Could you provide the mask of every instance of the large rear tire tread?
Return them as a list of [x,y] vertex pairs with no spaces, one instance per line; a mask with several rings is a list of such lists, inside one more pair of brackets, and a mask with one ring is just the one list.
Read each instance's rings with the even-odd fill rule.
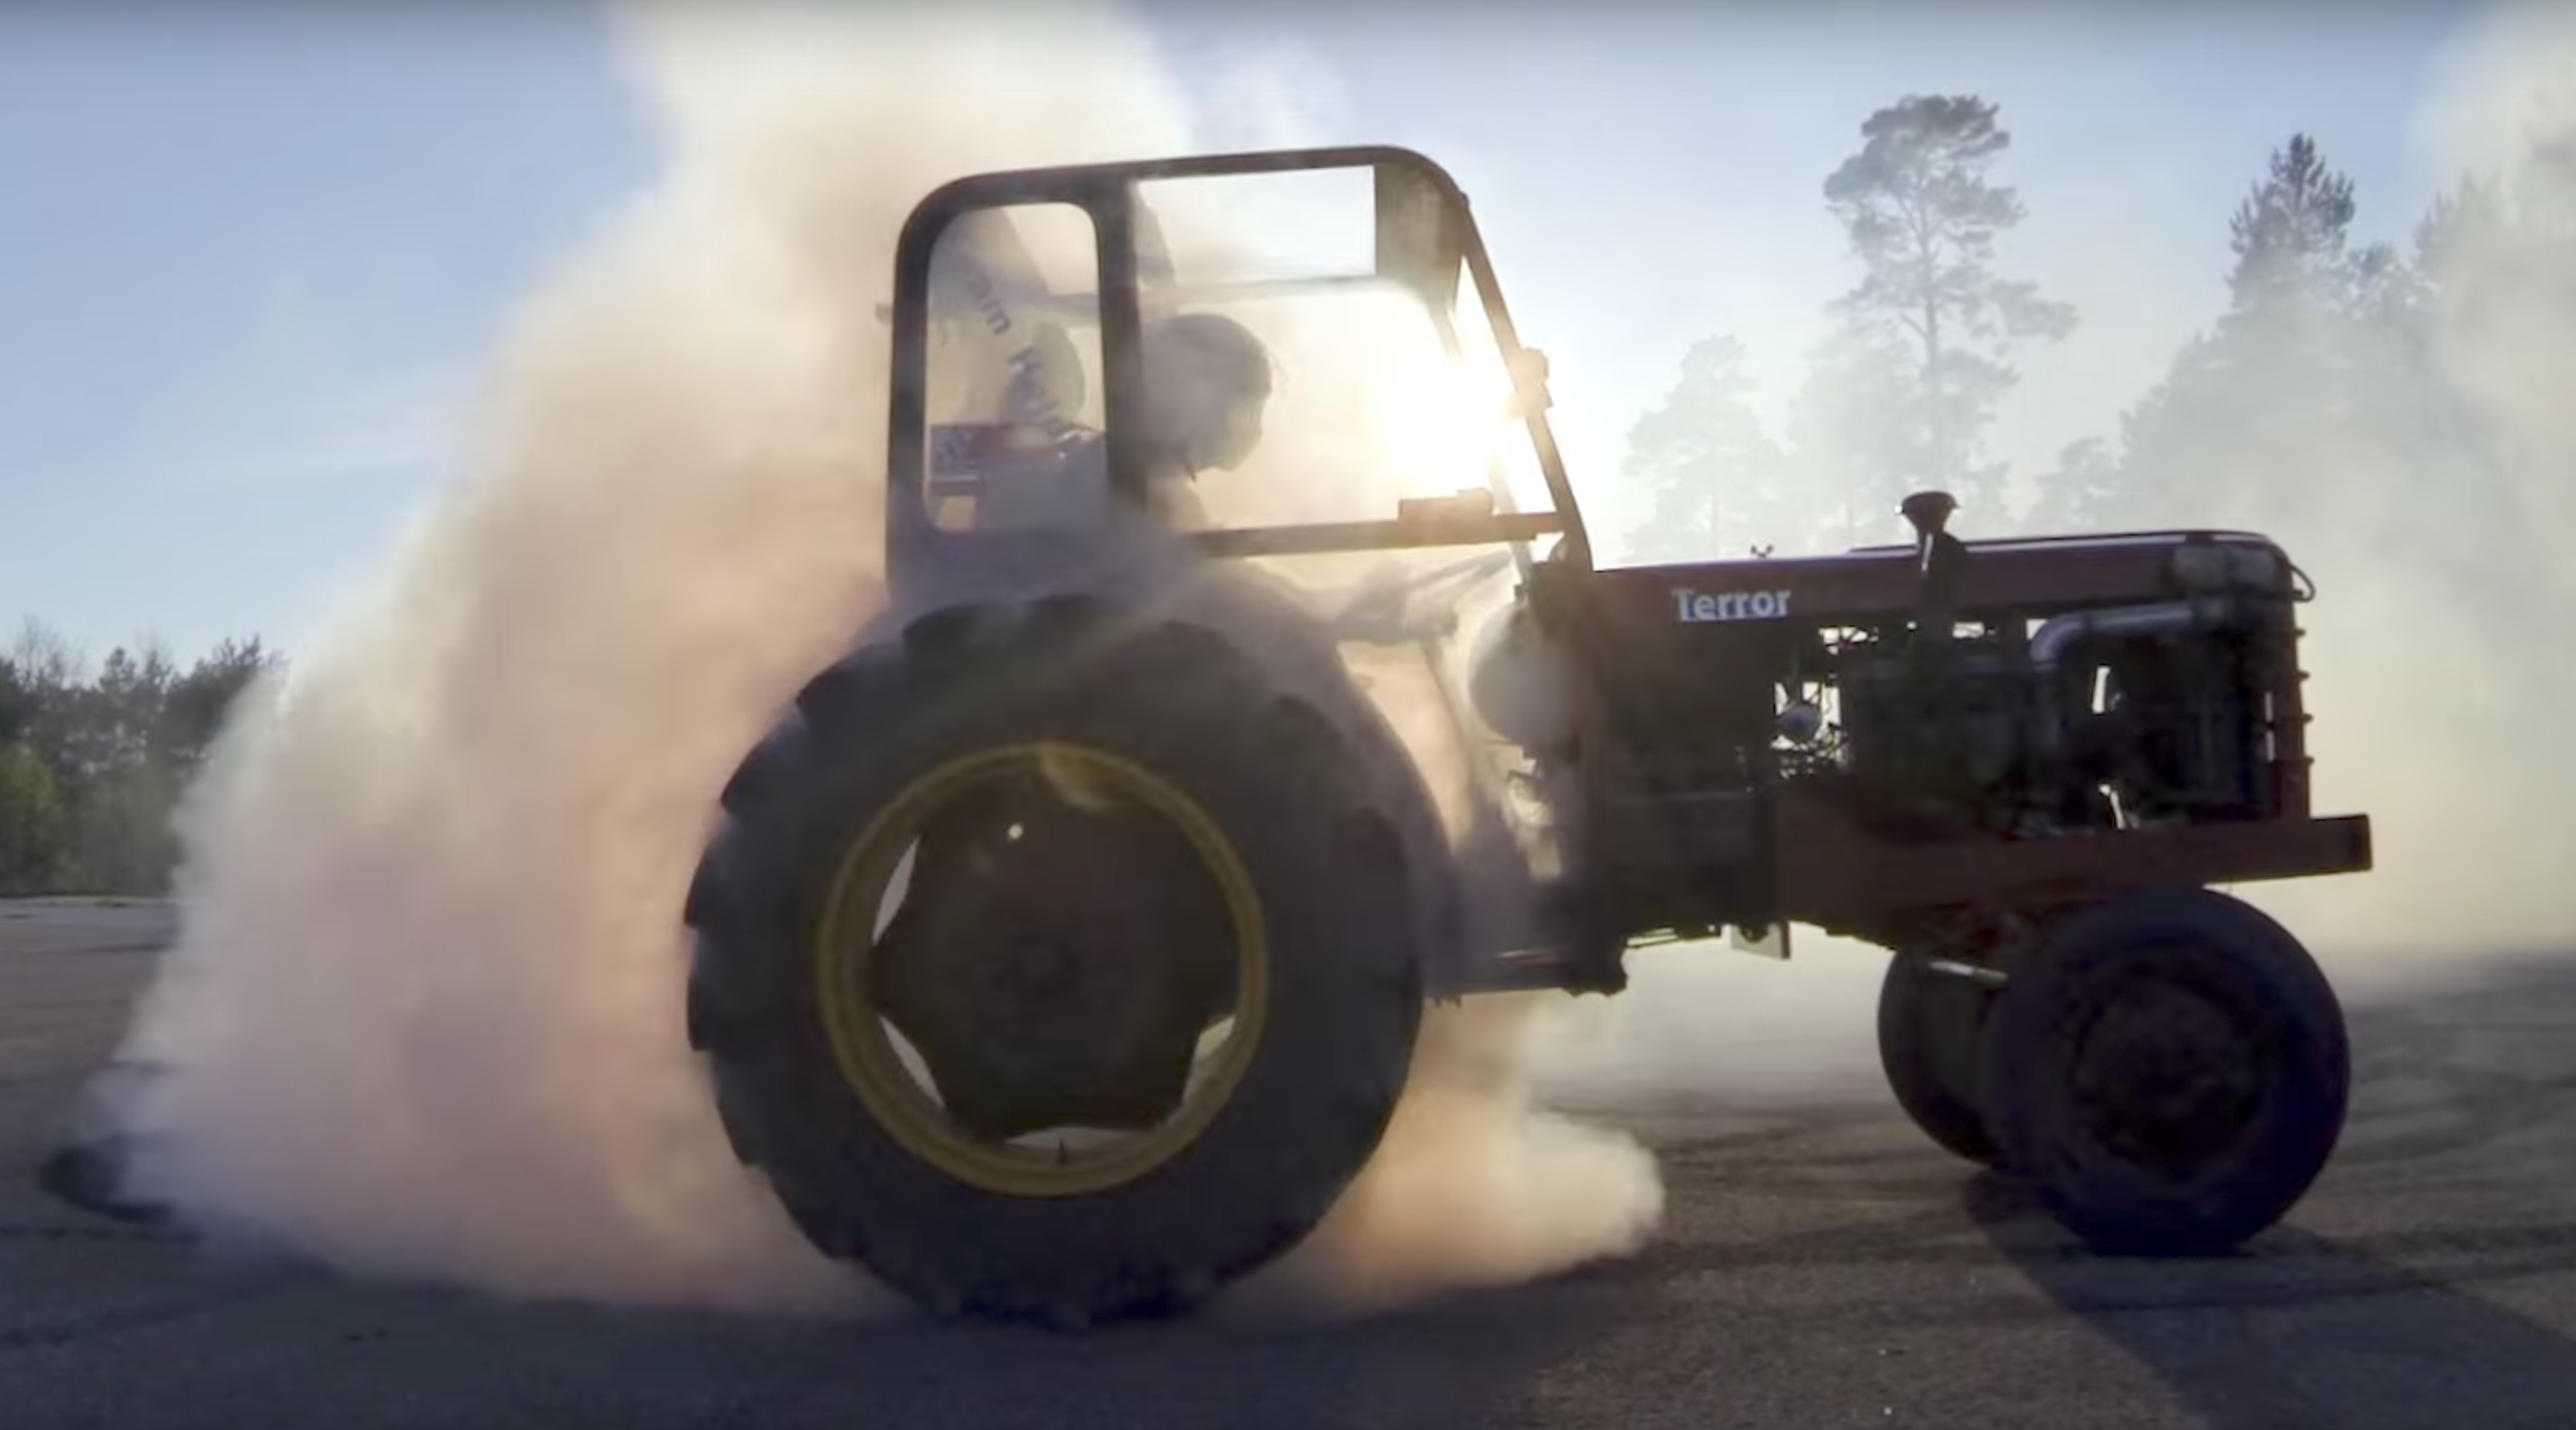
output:
[[[1182,1310],[1281,1253],[1311,1231],[1375,1149],[1404,1086],[1423,1007],[1423,901],[1439,871],[1417,867],[1402,836],[1406,793],[1370,776],[1361,754],[1375,732],[1273,683],[1254,659],[1214,631],[1178,621],[1139,621],[1101,603],[1062,596],[1017,607],[951,610],[911,624],[899,640],[860,649],[814,678],[736,773],[686,903],[696,947],[689,992],[689,1038],[708,1060],[714,1095],[738,1156],[763,1175],[806,1236],[829,1255],[858,1262],[921,1305],[945,1313],[1032,1319],[1067,1328]],[[1271,948],[1267,1026],[1243,1079],[1214,1125],[1163,1167],[1108,1191],[1048,1199],[1001,1196],[940,1173],[875,1125],[841,1079],[813,1002],[808,945],[834,861],[852,831],[917,773],[964,752],[1044,738],[1081,743],[1147,767],[1203,805],[1252,872]]]
[[[2273,1227],[2306,1195],[2336,1150],[2348,1110],[2351,1074],[2347,1029],[2340,1003],[2323,972],[2295,937],[2255,907],[2217,891],[2180,887],[2109,899],[2073,914],[2018,965],[1990,1015],[1982,1061],[1988,1117],[2007,1170],[2030,1184],[2052,1217],[2097,1252],[2145,1256],[2202,1256],[2223,1254]],[[2258,1093],[2249,1122],[2189,1177],[2160,1172],[2119,1155],[2088,1129],[2075,1092],[2073,1070],[2086,1029],[2128,989],[2159,983],[2187,988],[2234,1019],[2239,1046],[2254,1051]]]

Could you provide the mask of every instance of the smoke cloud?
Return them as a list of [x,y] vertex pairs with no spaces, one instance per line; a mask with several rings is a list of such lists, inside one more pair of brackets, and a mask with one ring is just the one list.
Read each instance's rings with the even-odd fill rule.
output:
[[[184,816],[183,931],[138,1012],[124,1055],[162,1072],[121,1092],[116,1116],[137,1145],[126,1189],[215,1234],[311,1255],[360,1273],[431,1279],[513,1295],[808,1311],[884,1306],[889,1298],[811,1252],[727,1148],[681,1022],[686,954],[679,907],[723,782],[782,702],[877,610],[888,288],[896,226],[921,193],[967,171],[1187,150],[1191,125],[1138,30],[1102,6],[1019,7],[1003,18],[920,7],[674,7],[621,12],[638,79],[658,104],[671,158],[666,175],[527,304],[488,375],[472,467],[423,518],[373,589],[226,733]],[[1625,1139],[1561,1126],[1524,1103],[1515,1057],[1525,1004],[1435,1011],[1416,1079],[1381,1154],[1311,1244],[1265,1282],[1271,1295],[1363,1306],[1533,1274],[1636,1245],[1661,1209],[1652,1160]]]
[[2565,545],[2576,529],[2576,420],[2564,398],[2565,373],[2576,370],[2576,94],[2576,27],[2562,11],[2498,6],[2451,53],[2436,92],[2415,118],[2420,146],[2443,173],[2472,175],[2499,206],[2454,224],[2432,266],[2439,293],[2423,332],[2422,385],[2394,423],[2377,413],[2243,501],[2242,514],[2275,531],[2324,589],[2305,620],[2320,807],[2373,813],[2378,867],[2371,874],[2248,892],[2302,929],[2347,987],[2381,991],[2478,974],[2502,963],[2563,949],[2576,921],[2576,898],[2565,882],[2576,848],[2563,812],[2576,792],[2576,757],[2546,732],[2576,688],[2559,648],[2576,617],[2576,574]]

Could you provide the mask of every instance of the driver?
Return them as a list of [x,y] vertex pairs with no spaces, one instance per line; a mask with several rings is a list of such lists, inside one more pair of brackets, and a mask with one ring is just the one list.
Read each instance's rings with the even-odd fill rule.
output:
[[[1142,335],[1143,429],[1131,439],[1141,451],[1142,491],[1117,489],[1109,468],[1105,438],[1096,430],[1059,425],[1060,437],[1035,461],[989,469],[978,503],[978,524],[987,528],[1035,526],[1080,531],[1112,518],[1116,502],[1177,532],[1205,528],[1207,515],[1192,486],[1201,472],[1238,468],[1258,446],[1273,385],[1273,358],[1242,322],[1202,311],[1147,321]],[[1427,578],[1414,577],[1402,561],[1386,561],[1354,587],[1326,599],[1330,622],[1351,638],[1393,645],[1419,638],[1410,620],[1413,588],[1489,574],[1492,558],[1477,558]],[[1083,409],[1083,368],[1060,328],[1049,326],[1014,375],[1006,405],[1014,412],[1051,415]]]
[[[1205,513],[1190,484],[1204,471],[1233,469],[1247,459],[1261,438],[1262,421],[1272,389],[1272,362],[1266,347],[1241,322],[1213,313],[1186,313],[1148,322],[1142,336],[1144,429],[1131,439],[1142,450],[1142,491],[1114,490],[1103,435],[1095,431],[1071,432],[1044,461],[1010,473],[990,471],[978,505],[978,526],[1083,528],[1107,518],[1115,499],[1178,530],[1204,525]],[[1053,411],[1079,410],[1081,374],[1077,361],[1044,363]]]
[[1148,325],[1144,340],[1146,429],[1143,438],[1146,491],[1128,497],[1176,528],[1202,524],[1205,513],[1190,485],[1203,470],[1232,470],[1249,457],[1261,438],[1263,416],[1272,391],[1272,363],[1265,346],[1239,322],[1213,313],[1180,314]]

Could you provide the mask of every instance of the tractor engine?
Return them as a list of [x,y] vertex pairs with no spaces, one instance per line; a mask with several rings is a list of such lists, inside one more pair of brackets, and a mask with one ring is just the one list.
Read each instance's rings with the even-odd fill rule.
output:
[[1784,749],[1784,773],[1806,772],[1841,780],[1865,808],[1946,806],[1992,833],[2022,833],[2260,817],[2271,812],[2269,691],[2274,674],[2261,654],[2267,623],[2262,606],[2239,598],[2214,596],[2080,610],[2042,618],[1990,618],[1945,640],[1902,629],[1854,631],[1833,650],[1834,741],[1823,759]]
[[1842,768],[1863,788],[1891,791],[1947,792],[1972,796],[2006,789],[2029,765],[2035,752],[2035,680],[2004,639],[1984,636],[1950,644],[1944,660],[1927,659],[1907,650],[1903,632],[1872,632],[1842,648],[1833,691]]

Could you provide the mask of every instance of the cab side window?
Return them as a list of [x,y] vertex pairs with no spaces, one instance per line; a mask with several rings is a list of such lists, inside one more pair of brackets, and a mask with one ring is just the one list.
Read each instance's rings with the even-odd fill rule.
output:
[[1095,230],[1086,212],[1070,204],[1047,203],[974,210],[953,221],[937,241],[931,265],[926,376],[926,500],[935,524],[948,532],[1083,524],[1096,519],[1107,498]]

